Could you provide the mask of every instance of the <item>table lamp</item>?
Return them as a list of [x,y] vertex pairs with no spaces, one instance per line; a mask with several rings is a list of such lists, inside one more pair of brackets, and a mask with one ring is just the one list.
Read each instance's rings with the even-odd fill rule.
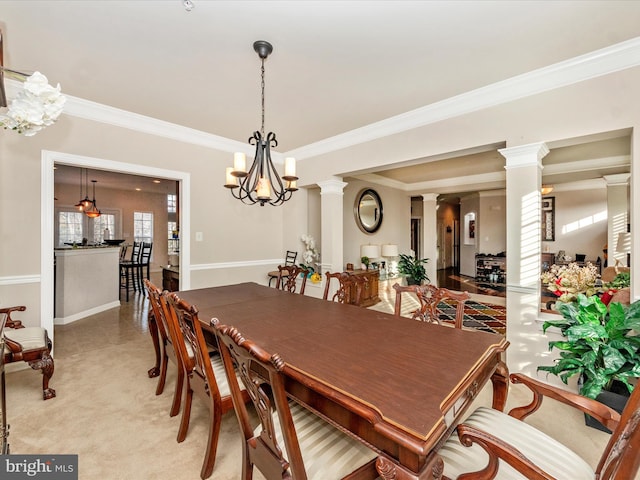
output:
[[382,251],[381,256],[387,259],[386,264],[386,271],[389,276],[395,276],[395,269],[391,259],[399,255],[398,249],[398,245],[394,244],[383,244],[382,247]]
[[[360,257],[367,257],[370,262],[380,257],[380,245],[365,244],[367,245],[361,245],[360,252]],[[368,269],[368,263],[362,263],[366,265]]]

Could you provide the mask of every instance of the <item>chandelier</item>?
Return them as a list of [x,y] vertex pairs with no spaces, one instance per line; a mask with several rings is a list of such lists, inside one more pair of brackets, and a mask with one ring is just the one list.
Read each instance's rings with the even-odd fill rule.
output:
[[[0,127],[14,131],[25,136],[32,136],[44,128],[53,124],[58,118],[62,112],[66,99],[60,92],[60,84],[55,87],[49,85],[46,76],[38,72],[26,73],[11,69],[4,66],[3,57],[3,35],[0,28],[0,109],[8,107],[6,111],[0,113]],[[23,82],[19,91],[11,101],[7,98],[4,82],[4,76]]]
[[267,203],[274,206],[280,205],[291,198],[293,192],[298,189],[296,183],[295,158],[285,158],[284,174],[281,178],[277,172],[271,159],[270,148],[278,145],[275,133],[270,132],[265,136],[264,130],[265,112],[265,73],[264,64],[265,60],[273,50],[272,45],[265,41],[256,41],[253,45],[254,50],[261,59],[261,77],[262,121],[260,131],[255,131],[248,141],[250,145],[255,145],[255,157],[250,169],[246,171],[246,157],[244,153],[238,152],[234,153],[234,166],[226,168],[226,180],[225,187],[230,190],[234,198],[238,199],[247,204],[254,204],[259,203],[263,206]]

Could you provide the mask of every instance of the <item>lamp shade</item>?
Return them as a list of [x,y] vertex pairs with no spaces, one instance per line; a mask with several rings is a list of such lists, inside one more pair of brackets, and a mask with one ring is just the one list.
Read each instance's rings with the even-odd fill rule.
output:
[[382,257],[395,257],[399,255],[398,248],[398,246],[394,244],[386,244],[382,245]]
[[380,247],[381,246],[377,245],[365,244],[367,245],[361,245],[360,252],[360,256],[363,257],[367,257],[370,259],[375,259],[380,257]]
[[631,253],[631,232],[622,232],[618,234],[616,249],[617,253]]

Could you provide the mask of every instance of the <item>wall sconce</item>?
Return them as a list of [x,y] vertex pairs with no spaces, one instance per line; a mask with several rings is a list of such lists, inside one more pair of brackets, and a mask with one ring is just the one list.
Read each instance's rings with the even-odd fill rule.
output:
[[446,232],[448,233],[452,233],[452,228],[449,224],[446,228]]

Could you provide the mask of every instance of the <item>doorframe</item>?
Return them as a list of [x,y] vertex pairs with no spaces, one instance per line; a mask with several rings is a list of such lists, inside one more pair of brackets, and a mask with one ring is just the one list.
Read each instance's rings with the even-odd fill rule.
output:
[[179,194],[181,209],[179,224],[181,237],[180,256],[180,288],[187,291],[190,287],[190,173],[104,159],[53,151],[43,150],[41,154],[41,262],[40,289],[40,322],[42,327],[46,328],[52,341],[54,341],[54,232],[54,164],[59,163],[79,167],[86,168],[175,180],[179,182]]

